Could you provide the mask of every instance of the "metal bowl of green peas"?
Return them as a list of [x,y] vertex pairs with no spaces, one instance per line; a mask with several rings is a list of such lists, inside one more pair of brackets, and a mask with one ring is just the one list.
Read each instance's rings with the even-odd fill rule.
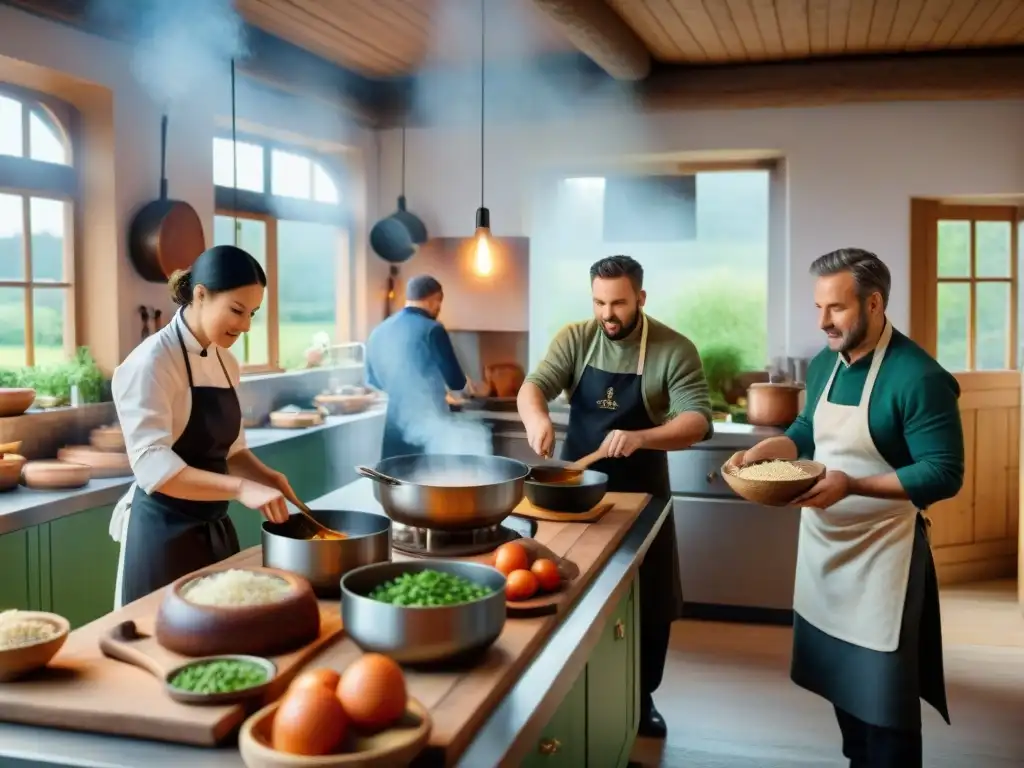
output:
[[411,561],[376,563],[352,570],[341,579],[341,612],[345,631],[361,649],[384,654],[403,664],[423,664],[454,660],[481,653],[493,644],[503,629],[506,617],[505,576],[494,568],[480,563],[434,559],[420,559]]

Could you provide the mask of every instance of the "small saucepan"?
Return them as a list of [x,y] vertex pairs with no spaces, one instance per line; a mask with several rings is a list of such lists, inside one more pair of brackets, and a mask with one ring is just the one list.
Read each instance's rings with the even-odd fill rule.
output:
[[607,492],[608,476],[604,473],[588,469],[574,476],[567,482],[558,480],[558,471],[563,468],[556,466],[535,467],[524,484],[524,492],[526,497],[534,507],[555,512],[578,513],[587,512],[599,503]]

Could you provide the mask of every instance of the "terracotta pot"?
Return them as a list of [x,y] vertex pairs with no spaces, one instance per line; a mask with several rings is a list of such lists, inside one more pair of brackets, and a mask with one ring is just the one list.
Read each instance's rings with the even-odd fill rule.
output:
[[749,387],[747,397],[747,421],[750,425],[781,427],[788,426],[799,416],[799,397],[804,385],[788,383],[754,383]]
[[31,407],[36,398],[36,390],[28,388],[0,388],[0,417],[4,417],[17,416],[22,414]]

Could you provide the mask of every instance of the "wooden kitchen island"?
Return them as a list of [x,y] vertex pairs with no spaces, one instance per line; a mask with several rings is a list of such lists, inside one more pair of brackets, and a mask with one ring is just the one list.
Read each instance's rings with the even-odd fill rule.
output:
[[[407,671],[410,693],[430,709],[434,724],[429,744],[417,764],[484,767],[494,765],[625,766],[632,745],[638,716],[638,595],[635,572],[647,547],[669,512],[669,500],[630,494],[610,494],[616,505],[595,524],[539,523],[535,538],[582,568],[558,614],[524,619],[510,617],[500,638],[481,661],[467,670],[436,672]],[[65,717],[47,722],[67,727],[75,710],[96,709],[96,698],[107,702],[104,728],[111,736],[0,722],[0,763],[6,767],[55,765],[103,768],[241,766],[242,761],[231,741],[220,747],[187,746],[161,741],[160,722],[195,719],[187,710],[163,698],[154,680],[143,671],[102,658],[95,645],[96,638],[119,618],[110,614],[75,632],[53,665],[77,668],[93,688],[83,692],[81,683],[62,692],[57,681],[34,693],[36,702],[60,700]],[[341,508],[380,512],[369,480],[359,480],[312,502],[314,508]],[[343,635],[313,655],[309,664],[342,668],[361,652]],[[24,714],[23,699],[0,686],[0,720],[40,722]],[[129,719],[139,707],[145,707],[147,724],[133,731],[138,738],[118,736],[118,721]],[[157,593],[124,609],[152,611],[161,598]],[[236,556],[241,563],[260,563],[258,548]],[[119,692],[137,690],[132,703]]]

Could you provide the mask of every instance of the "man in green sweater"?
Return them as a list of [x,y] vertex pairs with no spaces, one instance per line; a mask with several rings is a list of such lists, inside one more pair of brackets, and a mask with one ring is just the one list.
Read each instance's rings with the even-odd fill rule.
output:
[[[554,433],[547,404],[565,390],[570,398],[570,418],[561,458],[573,462],[602,447],[605,457],[591,467],[608,475],[608,491],[645,493],[668,500],[671,495],[666,451],[683,449],[711,435],[711,412],[707,385],[697,350],[689,339],[644,314],[643,268],[629,256],[612,256],[596,262],[590,270],[594,317],[562,328],[551,343],[544,359],[526,380],[518,395],[518,408],[532,448],[542,457],[550,456],[554,445]],[[674,523],[670,512],[648,550],[640,569],[641,652],[641,735],[663,739],[667,727],[653,704],[652,694],[661,683],[672,621],[681,617],[682,601]]]
[[729,460],[734,466],[759,460],[808,458],[823,463],[828,470],[819,482],[793,503],[802,507],[794,600],[794,640],[791,676],[796,684],[827,699],[834,706],[843,741],[843,752],[853,768],[918,768],[922,767],[921,698],[933,705],[949,723],[945,692],[937,581],[927,536],[926,508],[959,492],[964,477],[964,450],[957,381],[926,352],[894,328],[885,315],[892,280],[887,267],[874,253],[849,247],[822,256],[810,266],[816,281],[814,298],[828,346],[813,359],[808,369],[806,408],[783,436],[768,439]]

